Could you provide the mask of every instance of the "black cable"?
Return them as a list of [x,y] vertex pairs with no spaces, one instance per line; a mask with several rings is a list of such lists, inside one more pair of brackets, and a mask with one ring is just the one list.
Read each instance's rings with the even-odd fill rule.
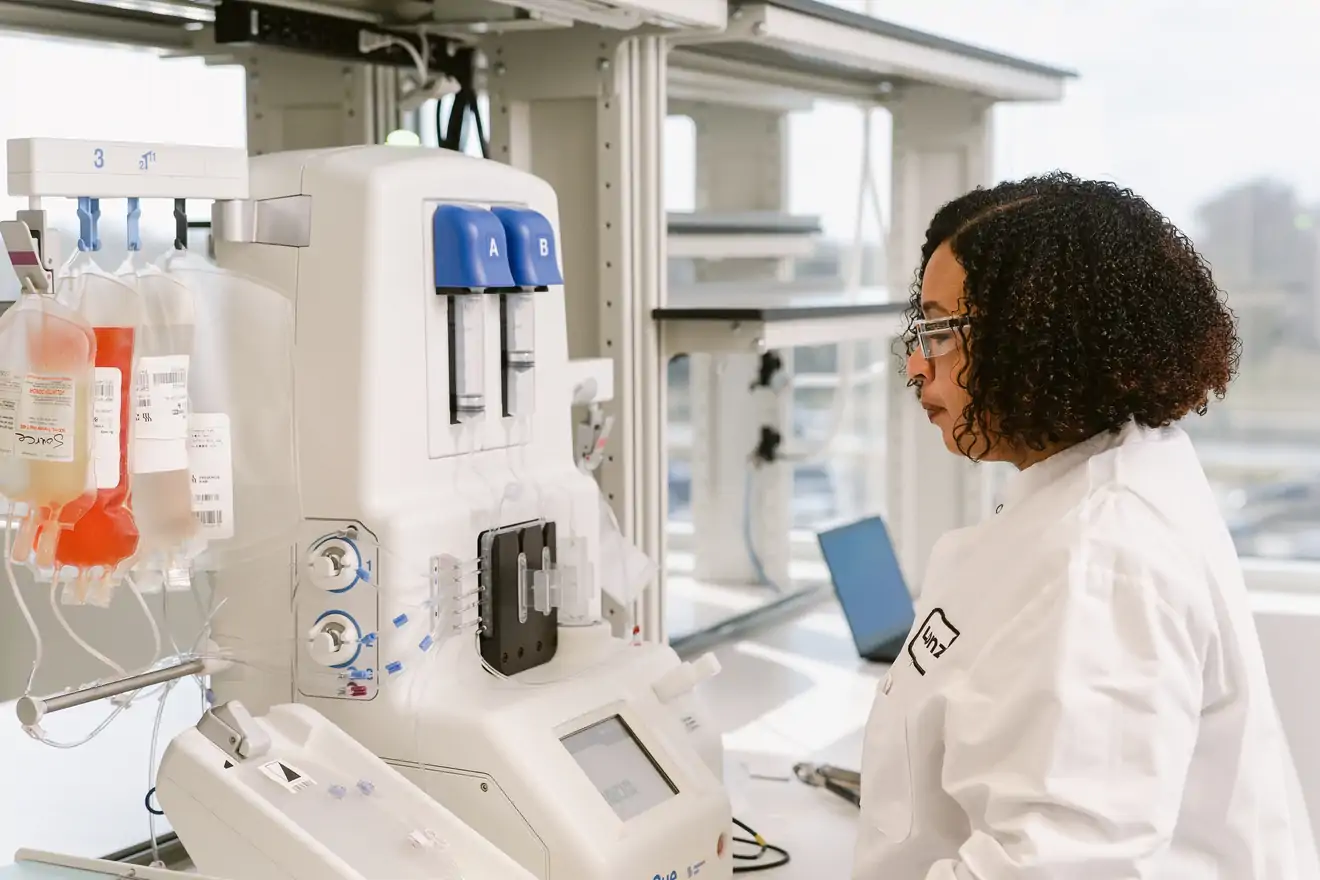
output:
[[[453,95],[447,119],[442,132],[438,132],[438,145],[442,148],[453,151],[462,151],[462,136],[466,115],[466,101],[464,92],[461,90]],[[439,119],[441,102],[437,101],[437,119]]]
[[[755,847],[758,851],[754,854],[732,854],[733,860],[755,862],[754,864],[733,867],[733,873],[749,873],[769,870],[781,867],[789,863],[791,859],[789,853],[784,849],[767,842],[752,828],[735,817],[733,823],[753,838],[733,837],[733,843]],[[777,857],[774,861],[763,861],[768,854]]]
[[[482,157],[490,159],[490,149],[485,120],[481,114],[478,93],[476,89],[476,56],[474,51],[466,49],[466,68],[456,74],[460,88],[452,97],[447,120],[441,110],[442,102],[437,101],[436,114],[437,145],[442,148],[458,152],[463,152],[464,133],[468,112],[473,116]],[[460,64],[462,59],[456,59]]]
[[147,793],[144,800],[145,809],[154,816],[164,816],[165,812],[152,806],[152,799],[156,792],[156,788],[152,787]]
[[441,146],[454,151],[463,151],[463,136],[469,112],[474,122],[482,157],[490,159],[490,150],[485,121],[481,113],[478,94],[473,88],[464,86],[454,95],[444,137]]

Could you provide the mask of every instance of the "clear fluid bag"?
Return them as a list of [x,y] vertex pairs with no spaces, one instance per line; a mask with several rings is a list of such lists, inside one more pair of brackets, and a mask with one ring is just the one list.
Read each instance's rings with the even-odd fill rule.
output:
[[192,291],[178,279],[134,252],[117,273],[117,277],[136,288],[142,304],[143,318],[137,342],[132,453],[129,464],[132,477],[132,507],[140,534],[136,583],[148,589],[171,582],[171,573],[184,569],[190,549],[201,528],[192,510],[193,494],[189,464],[189,414],[188,381],[191,365],[195,320]]
[[273,552],[286,553],[295,540],[302,513],[297,464],[293,381],[294,313],[293,303],[277,290],[257,280],[224,270],[195,252],[177,251],[162,260],[161,270],[192,292],[195,327],[189,379],[190,425],[190,476],[193,493],[193,510],[200,526],[194,569],[213,570],[267,556]]
[[77,522],[90,509],[96,498],[93,462],[93,393],[96,341],[91,326],[75,312],[47,295],[27,293],[0,317],[0,494],[11,502],[27,508],[12,543],[11,559],[22,564],[33,558],[40,568],[53,567],[60,533]]

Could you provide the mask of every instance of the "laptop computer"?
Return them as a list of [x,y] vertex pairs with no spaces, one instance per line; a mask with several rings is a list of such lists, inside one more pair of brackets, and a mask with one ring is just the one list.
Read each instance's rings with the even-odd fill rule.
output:
[[903,577],[886,527],[880,517],[868,517],[846,525],[818,533],[818,542],[859,655],[867,661],[893,663],[902,652],[905,639],[915,622],[915,606]]

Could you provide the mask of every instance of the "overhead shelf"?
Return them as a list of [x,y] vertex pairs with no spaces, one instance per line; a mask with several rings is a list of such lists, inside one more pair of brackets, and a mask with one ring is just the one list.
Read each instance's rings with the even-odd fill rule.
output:
[[[471,39],[491,32],[572,27],[577,22],[626,32],[648,26],[674,31],[710,32],[724,28],[729,7],[726,0],[443,0],[314,0],[262,0],[262,4],[286,10],[314,11],[386,29],[396,29],[415,34],[418,24],[428,24],[435,35]],[[214,8],[221,0],[0,0],[0,29],[179,50],[191,48],[200,28],[214,21]]]
[[726,30],[715,34],[681,36],[670,64],[689,70],[703,70],[714,76],[744,76],[804,92],[877,95],[907,84],[933,84],[982,95],[997,101],[1044,101],[1060,99],[1064,81],[1075,76],[1072,71],[1044,65],[918,31],[815,0],[766,0],[732,6]]
[[667,355],[702,353],[747,353],[762,350],[892,338],[905,328],[907,302],[893,302],[883,288],[863,289],[850,296],[834,288],[780,287],[745,284],[703,285],[670,290],[667,304],[652,311],[653,318],[661,324],[662,343]]
[[90,0],[0,0],[0,29],[32,34],[182,51],[190,46],[193,34],[187,29],[199,27],[213,18],[211,9],[181,0],[168,0],[129,8]]
[[667,215],[668,257],[707,260],[763,258],[773,259],[807,257],[813,254],[822,229],[819,218],[763,212],[716,213],[712,212],[674,212]]
[[[493,0],[505,5],[604,27],[627,30],[646,25],[679,28],[721,29],[725,26],[728,8],[725,0],[611,0]],[[435,4],[440,8],[446,4]]]

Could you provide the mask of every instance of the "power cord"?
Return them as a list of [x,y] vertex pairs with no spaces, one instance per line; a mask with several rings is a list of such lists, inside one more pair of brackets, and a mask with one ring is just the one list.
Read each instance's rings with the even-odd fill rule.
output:
[[[733,837],[733,843],[755,847],[757,851],[753,854],[745,854],[733,853],[732,858],[738,861],[755,862],[749,865],[734,865],[733,873],[749,873],[769,870],[787,865],[791,860],[788,852],[784,849],[769,843],[758,833],[749,826],[735,817],[733,823],[748,834],[751,838]],[[767,855],[776,857],[774,861],[765,860]]]

